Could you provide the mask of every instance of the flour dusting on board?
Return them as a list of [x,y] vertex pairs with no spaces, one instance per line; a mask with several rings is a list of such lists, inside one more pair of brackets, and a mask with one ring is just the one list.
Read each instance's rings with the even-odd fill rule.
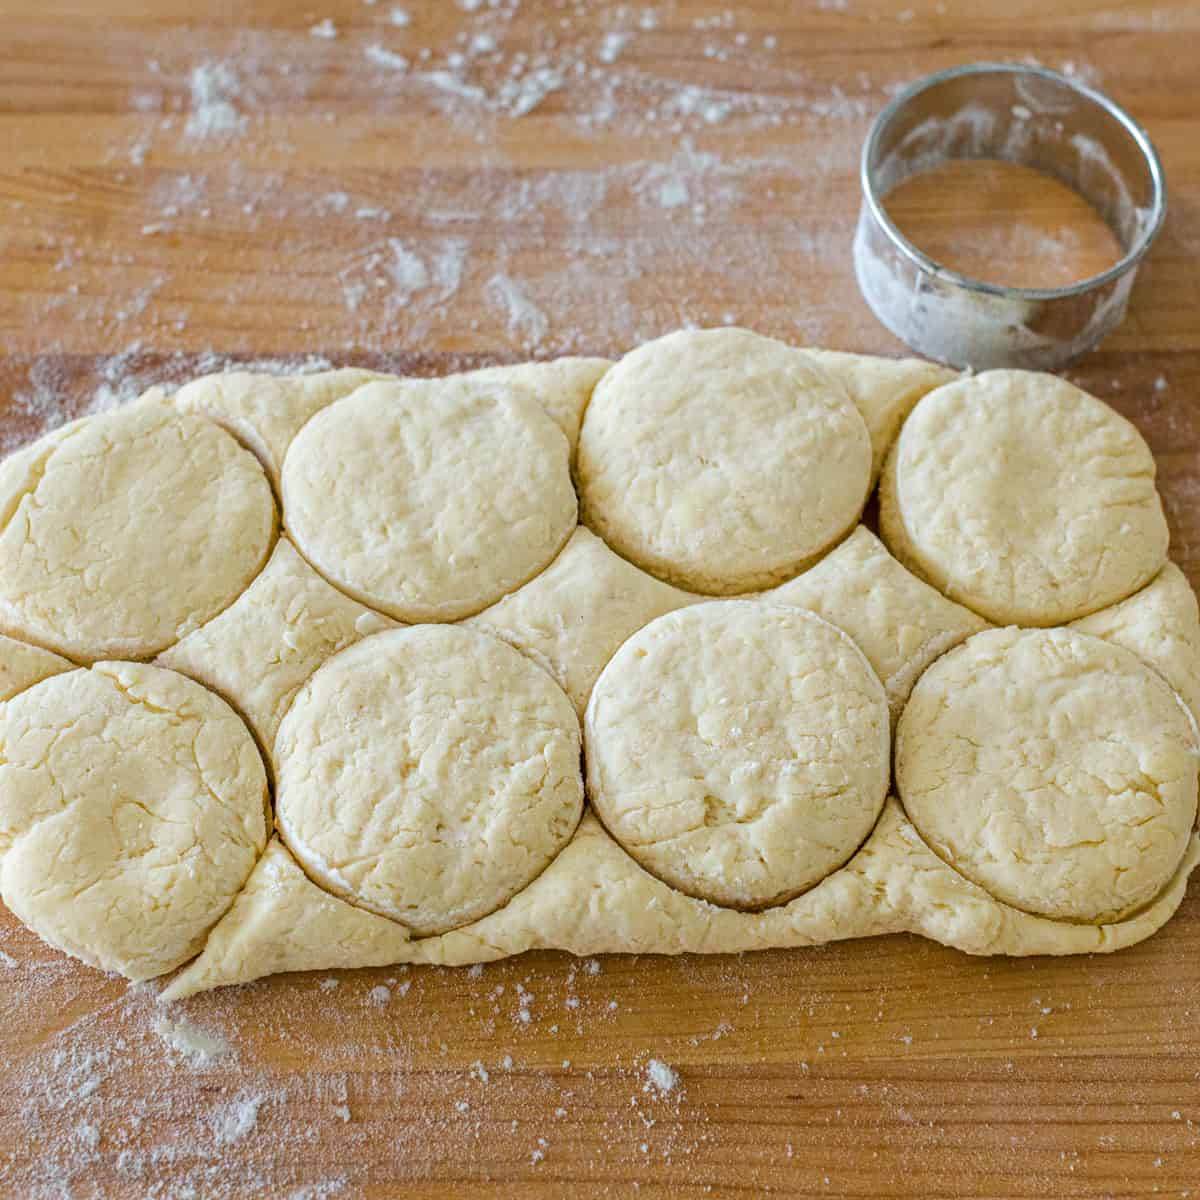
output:
[[[50,290],[31,302],[23,353],[0,364],[19,419],[4,431],[4,450],[80,413],[121,402],[153,383],[175,386],[197,363],[196,323],[234,361],[267,338],[300,359],[313,346],[334,359],[382,363],[395,354],[441,347],[516,357],[618,351],[673,328],[749,319],[747,296],[795,294],[797,278],[818,295],[845,280],[841,216],[821,208],[826,175],[852,172],[860,135],[890,80],[810,75],[795,32],[745,27],[732,8],[693,20],[668,5],[593,6],[562,4],[551,21],[513,0],[489,0],[474,6],[368,5],[334,15],[315,10],[290,33],[250,28],[147,32],[142,40],[145,68],[128,94],[132,133],[110,151],[105,168],[143,245],[135,260],[109,253],[66,204],[34,215],[19,199],[4,202],[31,240],[11,249],[49,267]],[[353,148],[367,133],[381,142],[394,138],[403,179],[348,167],[334,191],[329,174],[291,170],[302,147]],[[504,145],[518,127],[579,145],[577,167],[518,171]],[[770,331],[800,342],[827,341],[834,307],[774,306]],[[817,151],[799,157],[766,148],[775,131],[790,125],[824,128]],[[438,152],[447,139],[464,144],[480,171],[441,170]],[[245,247],[244,269],[225,271],[208,252],[214,241]],[[679,24],[703,41],[703,62],[677,57]],[[794,227],[784,244],[760,218],[767,207]],[[79,346],[109,348],[104,360],[67,359]]]

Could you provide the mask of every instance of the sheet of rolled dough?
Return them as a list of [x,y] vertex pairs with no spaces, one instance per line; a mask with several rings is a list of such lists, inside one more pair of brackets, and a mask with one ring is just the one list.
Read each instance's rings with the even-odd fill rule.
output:
[[986,620],[950,600],[903,567],[871,531],[860,525],[853,534],[818,564],[791,581],[760,595],[766,601],[806,608],[834,624],[855,640],[884,684],[894,724],[917,678],[936,658],[971,635],[988,627]]
[[[284,971],[415,963],[458,966],[490,961],[536,949],[558,949],[580,956],[608,953],[725,953],[815,945],[839,939],[909,931],[975,955],[1057,955],[1114,951],[1150,936],[1166,922],[1181,902],[1190,872],[1200,860],[1200,840],[1194,836],[1173,880],[1148,908],[1122,922],[1098,926],[1049,920],[1004,905],[948,866],[926,846],[895,799],[890,799],[871,837],[847,864],[789,904],[754,914],[720,908],[674,890],[639,867],[588,812],[570,844],[538,878],[501,910],[467,927],[435,937],[410,941],[402,927],[332,898],[309,880],[275,839],[242,895],[214,930],[205,949],[159,997],[163,1002]],[[393,925],[390,943],[376,922]]]
[[809,348],[807,352],[842,383],[863,417],[870,435],[872,450],[872,485],[878,480],[884,460],[905,418],[919,400],[930,391],[957,378],[959,373],[941,365],[914,358],[896,359],[828,350]]
[[1169,562],[1148,585],[1124,601],[1073,622],[1071,627],[1130,649],[1162,675],[1184,701],[1196,720],[1200,722],[1200,607],[1186,577],[1177,565]]
[[66,658],[37,646],[0,634],[0,703],[7,700],[51,675],[72,669],[75,665]]
[[278,493],[281,467],[289,444],[305,423],[316,412],[371,381],[390,376],[353,367],[299,375],[282,376],[246,371],[233,371],[202,376],[184,385],[174,394],[173,401],[178,408],[204,416],[227,429],[258,457]]
[[527,584],[464,623],[488,631],[513,645],[548,671],[570,697],[581,717],[596,679],[614,653],[626,639],[657,616],[704,599],[660,581],[618,556],[598,537],[580,525],[551,565]]
[[560,427],[567,438],[573,458],[585,409],[597,382],[613,364],[609,359],[590,357],[564,357],[555,360],[514,364],[487,368],[468,373],[470,377],[518,385],[528,390]]
[[281,536],[267,565],[250,586],[228,609],[159,656],[158,663],[187,675],[222,695],[241,712],[269,755],[280,722],[296,692],[325,660],[363,637],[397,626],[395,621],[356,602],[329,584],[309,566],[285,535]]

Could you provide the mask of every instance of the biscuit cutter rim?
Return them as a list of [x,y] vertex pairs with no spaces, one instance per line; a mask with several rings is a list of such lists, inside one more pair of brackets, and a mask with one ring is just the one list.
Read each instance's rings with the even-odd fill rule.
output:
[[[1148,134],[1122,107],[1101,92],[1059,72],[1027,64],[979,62],[955,67],[923,77],[903,89],[873,120],[860,157],[861,210],[854,242],[854,261],[860,292],[880,322],[918,353],[961,368],[1016,367],[1057,370],[1096,345],[1122,321],[1137,269],[1163,225],[1167,204],[1165,176],[1159,156]],[[1061,287],[1011,287],[969,277],[942,265],[909,240],[889,217],[882,201],[898,183],[952,159],[1000,159],[1032,167],[1061,180],[1100,213],[1121,243],[1123,256],[1105,271]]]

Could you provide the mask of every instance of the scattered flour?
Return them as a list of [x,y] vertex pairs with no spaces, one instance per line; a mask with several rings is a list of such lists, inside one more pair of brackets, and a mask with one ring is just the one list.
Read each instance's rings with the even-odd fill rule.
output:
[[657,1058],[651,1058],[646,1065],[646,1081],[643,1090],[665,1096],[676,1091],[681,1082],[679,1074],[671,1067]]
[[549,321],[545,312],[532,301],[523,285],[505,273],[497,273],[489,279],[485,292],[491,301],[501,307],[507,314],[508,333],[519,340],[527,349],[536,350],[546,337],[549,327]]
[[246,120],[234,103],[242,94],[237,74],[227,61],[207,61],[194,66],[190,78],[190,110],[185,129],[186,135],[191,138],[207,138],[237,133],[244,128]]
[[365,56],[370,62],[388,69],[388,70],[402,73],[407,71],[409,67],[409,61],[402,55],[385,47],[377,42],[367,46],[364,52]]
[[163,1012],[154,1017],[153,1026],[154,1031],[170,1049],[183,1056],[196,1066],[206,1067],[229,1057],[232,1052],[230,1045],[222,1036],[205,1030],[195,1025],[185,1017],[173,1020]]
[[257,1125],[259,1110],[270,1099],[266,1093],[241,1096],[230,1102],[216,1107],[212,1113],[209,1122],[216,1142],[221,1146],[239,1141],[248,1135]]

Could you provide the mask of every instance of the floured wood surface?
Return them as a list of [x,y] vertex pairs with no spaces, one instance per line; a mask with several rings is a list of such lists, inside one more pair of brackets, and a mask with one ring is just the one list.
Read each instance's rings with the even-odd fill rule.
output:
[[[651,5],[585,12],[524,1],[511,16],[447,4],[370,4],[333,0],[310,12],[245,6],[228,27],[183,5],[105,2],[86,9],[8,7],[0,121],[8,147],[0,182],[0,380],[9,446],[57,418],[236,361],[318,355],[386,372],[427,374],[562,352],[605,356],[684,323],[736,322],[801,343],[900,354],[859,300],[847,256],[857,210],[856,156],[871,115],[908,78],[970,59],[1032,57],[1101,85],[1148,126],[1164,157],[1174,204],[1120,332],[1069,374],[1136,422],[1155,452],[1177,563],[1199,582],[1200,304],[1200,148],[1192,67],[1200,50],[1200,18],[1189,3],[972,6],[851,1],[845,5]],[[428,966],[275,979],[201,998],[160,1018],[151,995],[67,962],[3,916],[0,1023],[10,1083],[0,1107],[0,1191],[22,1196],[477,1195],[668,1195],[1181,1195],[1196,1187],[1200,1121],[1200,902],[1191,896],[1162,934],[1117,955],[1075,960],[980,961],[906,935],[729,959],[606,958],[599,969],[545,952],[467,973]],[[479,34],[496,38],[495,61],[458,69],[449,61]],[[524,52],[520,78],[551,69],[508,91],[502,82]]]

